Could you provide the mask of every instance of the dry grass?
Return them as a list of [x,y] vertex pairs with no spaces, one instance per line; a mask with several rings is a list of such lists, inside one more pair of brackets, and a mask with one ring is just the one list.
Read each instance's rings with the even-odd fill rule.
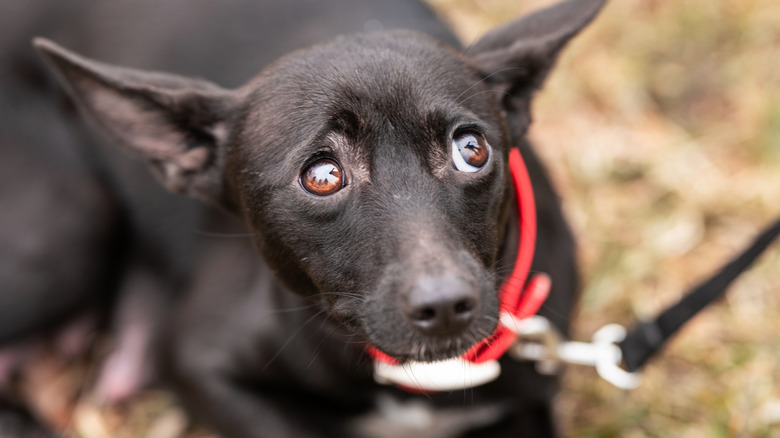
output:
[[[601,325],[612,322],[629,324],[637,318],[655,314],[741,247],[757,230],[780,212],[780,4],[775,0],[613,0],[593,26],[572,44],[536,102],[532,136],[552,174],[577,235],[584,268],[584,293],[574,332],[577,339],[586,339]],[[598,379],[592,369],[572,368],[567,371],[558,405],[567,437],[663,437],[780,436],[780,344],[776,339],[780,324],[776,309],[780,306],[780,253],[776,247],[734,286],[726,299],[695,319],[646,370],[643,386],[631,392],[623,392]],[[74,437],[207,438],[208,434],[188,431],[186,419],[167,394],[150,393],[125,408],[104,411],[83,400],[66,426]],[[468,42],[484,31],[549,1],[469,0],[429,0]]]
[[[584,270],[584,294],[574,334],[584,340],[606,322],[632,323],[636,318],[654,315],[744,245],[758,229],[780,213],[780,3],[773,0],[623,0],[611,2],[592,27],[571,45],[536,103],[533,137],[557,184],[579,241]],[[623,392],[598,379],[592,369],[569,369],[558,404],[567,436],[584,437],[662,437],[780,436],[780,317],[780,253],[776,247],[734,286],[725,300],[696,318],[646,370],[644,383],[638,390]],[[433,0],[467,40],[543,2]]]

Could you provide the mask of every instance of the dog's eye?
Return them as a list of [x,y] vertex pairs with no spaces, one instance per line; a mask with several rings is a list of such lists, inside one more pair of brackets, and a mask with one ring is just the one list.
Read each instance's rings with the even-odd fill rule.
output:
[[464,172],[475,172],[479,170],[484,166],[488,159],[489,153],[489,148],[487,142],[481,134],[469,131],[455,135],[452,141],[452,159],[457,169]]
[[343,171],[339,164],[335,160],[327,158],[323,158],[314,162],[305,169],[301,176],[301,183],[305,190],[315,195],[322,196],[330,195],[340,190],[344,186]]

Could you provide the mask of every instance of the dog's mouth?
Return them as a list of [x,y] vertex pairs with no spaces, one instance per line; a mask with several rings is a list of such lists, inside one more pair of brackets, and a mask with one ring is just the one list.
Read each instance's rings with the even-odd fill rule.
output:
[[368,349],[376,349],[401,363],[410,361],[423,362],[432,362],[450,359],[463,355],[495,332],[498,322],[497,316],[491,318],[487,315],[482,315],[462,331],[445,336],[425,336],[407,324],[402,323],[394,325],[394,329],[378,332],[369,328],[365,331]]
[[475,265],[471,278],[459,271],[457,276],[447,272],[437,275],[424,274],[409,278],[407,270],[406,281],[399,286],[398,279],[406,279],[395,270],[387,269],[386,281],[370,289],[371,293],[360,293],[319,295],[328,315],[354,336],[354,341],[361,341],[369,351],[375,350],[399,362],[430,362],[446,360],[461,356],[494,334],[498,325],[499,303],[496,277],[485,270],[477,270]]
[[[367,318],[354,311],[337,310],[341,306],[329,307],[329,315],[358,340],[362,339],[368,349],[375,349],[400,362],[414,361],[419,362],[430,362],[446,360],[463,355],[495,332],[498,322],[498,315],[492,316],[483,314],[476,317],[469,325],[460,332],[444,336],[426,336],[408,325],[408,321],[377,318]],[[371,312],[375,316],[379,313]],[[379,314],[388,315],[383,312]]]
[[484,339],[484,337],[478,337],[474,334],[468,334],[465,336],[453,337],[445,339],[423,340],[411,343],[406,351],[402,352],[397,352],[389,351],[387,354],[402,363],[411,361],[420,362],[433,362],[446,360],[463,355],[473,347]]

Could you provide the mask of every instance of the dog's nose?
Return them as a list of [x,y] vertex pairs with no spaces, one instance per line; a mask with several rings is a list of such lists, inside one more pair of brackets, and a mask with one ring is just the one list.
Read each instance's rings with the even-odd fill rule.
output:
[[474,287],[470,287],[464,280],[453,276],[441,276],[439,277],[425,277],[414,283],[407,293],[402,296],[401,307],[408,321],[420,332],[427,335],[441,336],[458,334],[467,328],[474,319],[479,303],[478,292]]

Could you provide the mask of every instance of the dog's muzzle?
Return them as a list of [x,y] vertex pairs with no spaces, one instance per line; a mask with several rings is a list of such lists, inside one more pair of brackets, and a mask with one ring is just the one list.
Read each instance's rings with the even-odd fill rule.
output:
[[[505,326],[512,321],[520,321],[535,315],[548,296],[551,284],[550,278],[545,274],[536,274],[529,279],[530,269],[534,254],[536,239],[536,211],[534,195],[529,175],[518,149],[514,148],[509,153],[509,166],[518,202],[520,233],[517,258],[512,272],[505,281],[500,292],[501,321],[492,335],[482,340],[461,356],[447,360],[427,363],[411,361],[402,363],[369,345],[367,351],[374,361],[374,373],[376,381],[383,384],[393,384],[414,392],[429,392],[448,391],[478,386],[496,379],[500,373],[499,360],[517,339],[516,328]],[[506,312],[511,318],[503,317]]]

